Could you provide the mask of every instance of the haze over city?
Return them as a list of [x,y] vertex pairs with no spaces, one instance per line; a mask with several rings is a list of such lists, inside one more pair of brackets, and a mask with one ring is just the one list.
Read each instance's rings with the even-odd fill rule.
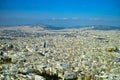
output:
[[0,0],[0,25],[17,25],[34,24],[42,24],[59,25],[63,26],[64,25],[101,25],[115,25],[119,26],[120,24],[120,0]]

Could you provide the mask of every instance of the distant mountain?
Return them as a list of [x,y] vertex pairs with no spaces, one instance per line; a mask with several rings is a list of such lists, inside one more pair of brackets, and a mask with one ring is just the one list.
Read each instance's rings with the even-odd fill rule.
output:
[[79,28],[83,28],[87,26],[82,26],[78,25],[74,26],[70,25],[72,26],[57,26],[45,24],[41,24],[43,25],[38,25],[41,27],[47,30],[57,30],[66,29]]
[[120,26],[116,26],[102,25],[93,25],[92,27],[90,26],[82,26],[78,25],[74,26],[70,25],[72,26],[59,26],[47,25],[43,25],[42,27],[47,30],[57,30],[66,29],[79,28],[86,28],[94,30],[120,30]]
[[54,26],[56,25],[42,24],[38,24],[30,25],[32,24],[28,24],[26,25],[12,25],[4,26],[0,26],[0,28],[5,27],[23,27],[27,26],[32,27],[40,27],[44,29],[45,30],[57,30],[68,29],[77,28],[75,29],[80,28],[86,28],[94,30],[120,30],[120,26],[116,26],[102,25],[94,25],[82,26],[78,25],[64,26],[56,26],[58,25]]
[[43,25],[40,25],[40,27],[44,28],[46,30],[58,30],[65,29],[65,27],[61,27],[50,25],[45,25],[47,24]]

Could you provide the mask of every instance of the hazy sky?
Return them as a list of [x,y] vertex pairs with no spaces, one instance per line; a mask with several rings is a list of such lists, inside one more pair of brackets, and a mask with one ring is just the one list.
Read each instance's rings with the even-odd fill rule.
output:
[[120,25],[120,0],[0,0],[0,25],[4,25],[19,24],[32,24],[41,23],[58,24],[71,24],[72,26],[72,23],[78,25],[76,24],[85,25],[90,25],[95,24],[100,25],[98,24],[109,25]]

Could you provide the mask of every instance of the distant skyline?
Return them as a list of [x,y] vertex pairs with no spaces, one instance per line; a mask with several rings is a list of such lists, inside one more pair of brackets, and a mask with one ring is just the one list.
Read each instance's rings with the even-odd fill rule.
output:
[[43,24],[60,25],[97,25],[115,25],[119,26],[120,24],[120,0],[0,0],[0,25],[16,25],[33,24]]

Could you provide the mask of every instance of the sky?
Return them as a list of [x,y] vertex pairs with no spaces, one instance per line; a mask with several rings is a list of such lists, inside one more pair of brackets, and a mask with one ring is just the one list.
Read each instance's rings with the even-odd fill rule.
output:
[[43,24],[60,25],[120,25],[120,0],[0,0],[0,25],[15,25],[32,24]]

